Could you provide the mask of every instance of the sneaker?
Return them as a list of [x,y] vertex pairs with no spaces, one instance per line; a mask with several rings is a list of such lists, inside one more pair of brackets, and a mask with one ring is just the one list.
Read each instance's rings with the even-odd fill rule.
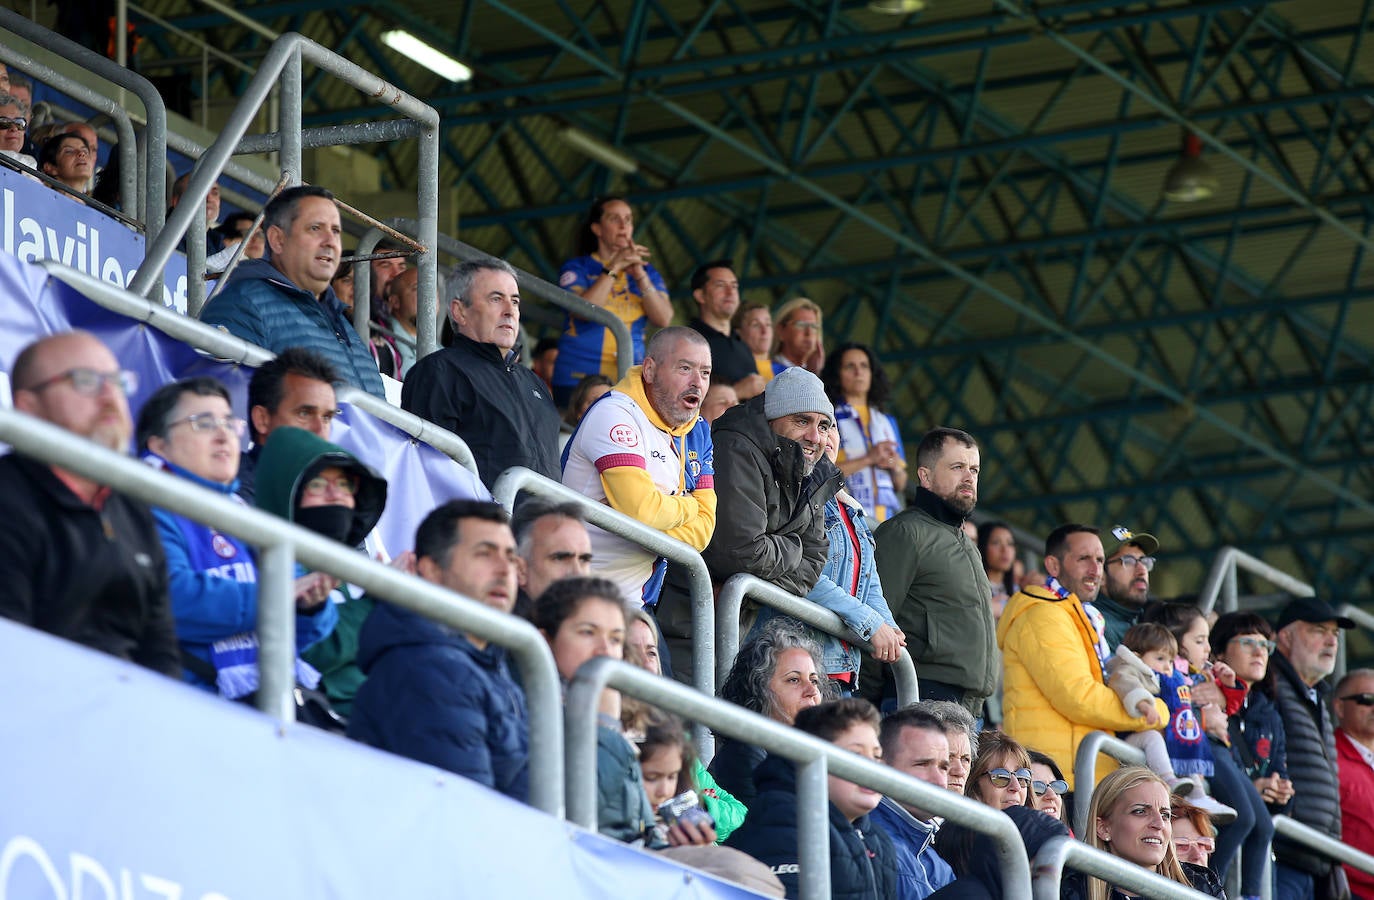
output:
[[1171,794],[1182,798],[1186,798],[1191,796],[1197,786],[1194,780],[1187,778],[1176,777],[1165,779],[1168,784]]
[[1202,794],[1190,799],[1190,803],[1207,813],[1216,825],[1223,826],[1232,823],[1237,817],[1237,811],[1233,808],[1221,803],[1209,795]]

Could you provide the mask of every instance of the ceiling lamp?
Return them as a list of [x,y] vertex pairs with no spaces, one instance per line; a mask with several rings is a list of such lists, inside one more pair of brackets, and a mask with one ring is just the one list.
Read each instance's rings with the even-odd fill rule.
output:
[[469,67],[419,39],[406,31],[397,29],[384,32],[381,36],[382,42],[403,56],[452,82],[465,82],[471,79],[473,73]]
[[873,12],[892,15],[905,15],[922,11],[928,6],[926,0],[869,0],[868,9]]
[[638,161],[614,147],[575,128],[565,127],[558,133],[564,143],[578,150],[588,157],[617,172],[628,175],[638,171]]
[[1163,197],[1172,202],[1195,202],[1209,198],[1217,191],[1219,183],[1210,166],[1202,159],[1202,140],[1195,134],[1186,133],[1180,157],[1169,170],[1164,180]]

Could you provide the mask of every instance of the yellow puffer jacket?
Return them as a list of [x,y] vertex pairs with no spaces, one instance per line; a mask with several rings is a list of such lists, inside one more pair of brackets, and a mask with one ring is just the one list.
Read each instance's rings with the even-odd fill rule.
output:
[[[1062,601],[1044,586],[1030,586],[1015,594],[1008,602],[997,627],[997,641],[1004,658],[1004,731],[1022,744],[1052,756],[1064,770],[1070,789],[1075,789],[1073,768],[1079,743],[1092,731],[1139,731],[1149,728],[1144,719],[1130,715],[1115,692],[1104,683],[1102,670],[1094,648],[1095,632],[1076,594]],[[1109,758],[1100,756],[1096,775],[1098,781],[1115,767]],[[1168,710],[1162,700],[1155,700],[1161,723],[1168,721]]]

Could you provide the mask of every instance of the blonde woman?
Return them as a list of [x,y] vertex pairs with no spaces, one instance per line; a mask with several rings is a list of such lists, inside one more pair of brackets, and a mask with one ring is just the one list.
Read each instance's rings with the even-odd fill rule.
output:
[[785,302],[774,312],[774,328],[775,334],[774,361],[783,367],[800,366],[819,376],[825,361],[821,308],[813,301],[802,296]]

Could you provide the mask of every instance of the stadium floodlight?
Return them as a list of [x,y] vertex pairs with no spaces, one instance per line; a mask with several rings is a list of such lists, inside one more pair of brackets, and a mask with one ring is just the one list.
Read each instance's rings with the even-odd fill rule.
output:
[[558,133],[563,142],[612,170],[627,175],[635,173],[639,169],[638,161],[614,147],[575,128],[565,127]]
[[1219,183],[1210,166],[1201,158],[1202,142],[1197,135],[1189,133],[1184,136],[1184,144],[1179,158],[1171,167],[1166,175],[1163,187],[1163,196],[1171,202],[1194,202],[1210,198],[1218,189]]
[[395,51],[450,81],[457,83],[471,80],[473,72],[469,67],[428,44],[406,31],[395,29],[384,32],[381,36],[382,42]]

